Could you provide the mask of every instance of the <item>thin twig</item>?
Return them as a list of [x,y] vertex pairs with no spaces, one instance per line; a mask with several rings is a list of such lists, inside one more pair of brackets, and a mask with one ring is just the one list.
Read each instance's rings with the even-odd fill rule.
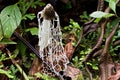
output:
[[108,52],[108,48],[110,44],[110,42],[115,33],[117,29],[119,24],[117,24],[114,28],[113,30],[109,35],[106,40],[104,48],[102,55],[103,55]]
[[81,29],[81,31],[79,39],[75,48],[75,51],[77,49],[81,42],[81,40],[83,36],[83,29]]
[[21,74],[21,76],[22,74],[25,80],[29,80],[28,76],[26,74],[22,68],[21,68],[19,64],[17,64],[15,60],[11,58],[11,54],[9,50],[7,49],[6,48],[7,52],[7,53],[11,60],[13,64],[17,67]]
[[[101,45],[104,34],[104,29],[106,22],[107,24],[107,20],[106,18],[105,22],[102,23],[101,28],[101,34],[99,39],[97,43],[93,48],[91,52],[87,55],[86,54],[86,58],[81,62],[86,62],[90,59],[91,59],[96,49],[98,49],[100,46]],[[104,12],[109,13],[111,9],[109,8],[111,7],[107,7]],[[116,3],[117,5],[120,0],[117,0]]]
[[100,55],[102,53],[103,49],[101,49],[97,51],[93,54],[92,58],[96,58],[95,57]]
[[120,40],[118,40],[114,42],[113,45],[114,46],[119,45],[120,44]]
[[39,51],[36,49],[27,41],[21,36],[20,36],[18,32],[15,31],[13,34],[20,40],[29,48],[36,54],[36,56],[40,59]]
[[98,4],[97,11],[102,11],[104,7],[104,0],[98,0]]
[[109,49],[108,49],[113,36],[114,36],[115,33],[118,27],[118,24],[117,24],[107,38],[105,42],[105,45],[103,50],[100,56],[99,67],[99,69],[101,74],[100,75],[100,80],[108,80],[108,77],[111,76],[111,67],[110,69],[108,65],[113,64],[112,58],[111,57],[109,53]]
[[77,40],[77,44],[73,50],[72,55],[70,59],[71,61],[73,56],[74,57],[75,54],[76,56],[76,52],[81,42],[83,35],[83,29],[81,28],[80,36],[78,42]]
[[105,29],[104,31],[105,27],[105,25],[107,21],[106,20],[103,24],[102,22],[101,29],[101,34],[99,39],[96,45],[95,44],[95,48],[94,46],[92,50],[88,55],[87,53],[86,58],[81,62],[86,62],[90,59],[91,59],[93,55],[95,50],[99,48],[101,44],[103,39]]
[[87,65],[85,65],[85,68],[90,78],[90,80],[93,80],[92,74],[89,69]]

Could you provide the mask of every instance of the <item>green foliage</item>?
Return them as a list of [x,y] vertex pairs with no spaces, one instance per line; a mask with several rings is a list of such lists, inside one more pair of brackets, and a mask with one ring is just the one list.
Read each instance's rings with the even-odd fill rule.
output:
[[109,7],[116,13],[116,0],[104,0],[109,3]]
[[3,37],[3,33],[1,20],[0,18],[0,42],[2,40],[4,36]]
[[[4,74],[9,78],[11,78],[11,80],[17,80],[15,79],[19,80],[16,76],[16,74],[18,71],[17,67],[16,69],[13,65],[11,65],[9,70],[7,70],[1,69],[5,66],[4,65],[0,65],[0,74]],[[18,54],[19,51],[16,49],[11,56],[12,57],[7,57],[7,56],[4,52],[3,54],[1,50],[0,52],[0,62],[9,60],[10,59],[16,58]]]
[[[90,80],[86,77],[89,75],[86,75],[85,67],[83,66],[82,61],[85,59],[86,55],[90,53],[91,51],[91,47],[92,49],[93,45],[95,45],[98,38],[99,38],[100,32],[98,27],[98,31],[97,33],[95,32],[90,33],[84,38],[82,38],[80,46],[82,46],[78,49],[80,50],[78,55],[76,56],[72,59],[74,66],[81,69],[85,75],[83,76],[86,76],[85,80]],[[116,13],[115,15],[116,9],[116,5],[113,5],[115,4],[111,2],[114,1],[115,2],[114,0],[111,1],[111,0],[108,1],[109,3],[110,8],[115,12],[113,13],[107,13],[100,11],[96,11],[89,15],[92,17],[96,18],[97,19],[93,22],[97,22],[98,23],[102,18],[106,18],[115,17]],[[120,38],[119,35],[119,31],[118,29],[117,34],[116,33],[112,40],[109,48],[109,52],[114,60],[118,61],[120,60],[117,60],[113,57],[117,57],[118,55],[114,52],[117,51],[118,51],[120,47],[119,45],[114,47],[113,48],[113,43],[118,39]],[[92,59],[92,61],[89,61],[85,64],[91,68],[91,71],[94,70],[94,73],[92,73],[94,76],[93,75],[94,79],[95,80],[99,79],[98,78],[98,62],[99,58],[98,60],[99,56],[98,58]],[[115,26],[119,21],[119,18],[114,18],[116,19],[110,22],[107,22],[107,27],[104,29],[106,29],[103,41],[104,43],[104,41],[108,36],[110,32],[111,34],[111,32]],[[87,15],[85,11],[80,18],[84,19],[83,20],[83,22],[85,22],[89,21],[89,17]],[[101,49],[103,45],[104,47],[104,44],[102,44]]]
[[6,54],[5,54],[0,51],[0,61],[2,61],[10,59],[11,58],[6,57]]
[[106,0],[104,1],[109,2],[111,0]]
[[13,65],[10,66],[11,73],[14,77],[13,76],[12,80],[19,80],[21,79],[17,78],[17,75],[16,75],[19,70]]
[[109,6],[116,14],[116,0],[110,0],[109,2]]
[[34,8],[36,8],[38,6],[44,6],[46,4],[40,0],[33,0],[32,4],[31,2],[31,7]]
[[90,20],[91,18],[85,10],[82,15],[80,15],[81,20],[82,22],[86,22]]
[[34,27],[33,28],[29,28],[25,30],[25,32],[29,32],[29,30],[31,34],[34,35],[38,35],[38,28]]
[[30,59],[33,60],[35,60],[33,59],[37,56],[33,53],[30,53]]
[[[119,45],[115,46],[113,46],[115,41],[120,38],[119,34],[118,36],[119,32],[119,28],[118,30],[115,35],[114,35],[110,44],[112,46],[109,47],[109,51],[112,57],[116,57],[118,55],[114,52],[118,50],[119,50],[120,46]],[[107,38],[108,35],[114,27],[115,25],[119,23],[119,19],[117,18],[115,19],[111,22],[108,22],[107,25],[106,31],[107,29],[105,36],[103,37]]]
[[96,11],[92,13],[91,12],[90,16],[96,18],[106,18],[114,16],[115,15],[111,13],[107,13],[100,11]]
[[[62,11],[64,9],[65,12],[71,9],[72,7],[72,2],[71,1],[67,1],[66,4],[62,5],[61,6]],[[54,3],[56,3],[55,1]]]
[[[20,41],[16,46],[18,50],[19,48],[19,54],[22,58],[22,63],[25,68],[30,68],[31,65],[30,60],[27,59],[29,58],[26,53],[27,52],[27,48],[26,45],[25,45]],[[27,62],[26,63],[26,61],[27,61]]]
[[87,50],[83,51],[80,52],[81,56],[80,60],[82,60],[80,61],[84,60],[85,56],[86,55],[91,52],[91,49],[88,48]]
[[2,44],[17,44],[17,43],[9,39],[2,39],[0,42]]
[[[64,27],[63,30],[64,34],[68,33],[66,34],[70,33],[68,34],[74,34],[76,36],[76,40],[77,40],[78,40],[80,36],[79,35],[82,29],[78,23],[79,22],[76,22],[72,19],[70,19],[70,25]],[[77,45],[76,44],[76,42],[77,41],[73,42],[73,46]]]
[[66,11],[67,10],[72,8],[71,2],[69,0],[68,2],[65,6]]
[[[1,12],[0,17],[0,44],[3,44],[12,46],[12,48],[11,53],[12,51],[11,57],[7,57],[6,53],[4,51],[0,51],[0,63],[2,63],[2,65],[0,65],[0,74],[4,74],[9,78],[11,78],[11,80],[21,80],[20,75],[21,77],[20,72],[22,73],[24,70],[25,68],[25,72],[24,74],[23,72],[23,76],[25,75],[26,78],[28,80],[28,78],[31,80],[34,80],[33,77],[29,77],[30,76],[25,74],[26,73],[29,74],[28,71],[30,70],[31,64],[35,57],[36,57],[35,54],[31,53],[24,44],[20,41],[19,40],[15,42],[11,40],[11,37],[16,28],[19,28],[22,36],[26,38],[29,42],[29,38],[27,32],[29,32],[34,36],[38,35],[38,28],[34,26],[34,27],[25,26],[29,23],[26,23],[26,21],[30,20],[30,21],[37,17],[35,15],[34,13],[28,13],[29,11],[27,10],[37,8],[37,6],[42,6],[46,5],[40,0],[28,0],[30,1],[24,0],[19,0],[16,4],[5,7]],[[100,47],[100,48],[104,47],[104,44],[105,40],[114,27],[119,21],[119,17],[117,16],[116,15],[116,0],[105,0],[109,5],[109,6],[112,10],[112,12],[111,13],[107,13],[100,11],[96,11],[89,15],[87,12],[88,11],[84,11],[82,15],[80,15],[81,20],[79,21],[86,23],[84,22],[88,22],[91,18],[92,17],[96,18],[96,19],[94,22],[100,23],[98,22],[103,18],[110,18],[112,17],[116,19],[112,19],[109,23],[108,21],[106,25],[106,30],[104,36],[103,43]],[[94,32],[90,33],[86,36],[82,38],[80,46],[81,47],[77,50],[78,54],[73,59],[72,57],[72,62],[74,66],[82,70],[84,75],[85,75],[85,80],[89,80],[88,75],[82,62],[85,58],[88,53],[90,53],[92,48],[96,43],[99,37],[100,33],[99,29],[98,27],[98,32]],[[70,23],[69,25],[64,27],[63,30],[63,34],[75,34],[76,42],[75,40],[74,44],[75,46],[80,36],[81,30],[82,30],[81,25],[76,22],[72,19],[70,19]],[[115,51],[117,51],[120,49],[120,45],[114,46],[113,47],[114,42],[120,38],[120,30],[119,28],[112,40],[109,47],[109,52],[113,58],[114,60],[120,62],[116,58],[120,52],[116,53]],[[98,80],[98,63],[99,57],[95,59],[86,63],[92,69],[95,75],[94,76],[94,80]],[[11,60],[9,59],[14,59],[22,62],[22,64],[18,65],[19,64],[14,65],[12,64],[9,66],[7,66],[9,70],[5,70],[5,67],[2,62],[4,61]],[[58,80],[58,79],[50,77],[46,75],[38,73],[37,73],[33,76],[36,76],[43,80]],[[64,7],[65,7],[65,10],[71,9],[72,8],[72,4],[70,0]],[[83,79],[80,74],[78,77],[78,80],[82,80]],[[22,68],[20,67],[21,65],[22,67]]]
[[116,36],[120,37],[120,28],[118,31],[118,35]]
[[[13,76],[11,71],[10,70],[6,70],[2,69],[4,66],[5,65],[0,65],[0,74],[4,74],[9,78],[14,78],[14,76]],[[5,57],[7,56],[0,51],[0,62],[3,61],[10,59],[11,58]]]
[[[66,30],[70,31],[70,33],[73,33],[75,30],[76,29],[80,30],[80,25],[72,19],[70,19],[70,25],[69,26],[65,26],[64,29],[64,30],[68,31]],[[71,30],[72,30],[73,31],[71,31]]]
[[[79,68],[85,73],[86,73],[85,68],[82,63],[83,60],[85,59],[86,55],[90,53],[91,51],[92,46],[94,45],[97,39],[98,35],[99,36],[98,32],[97,35],[94,31],[93,33],[89,33],[87,37],[85,38],[83,37],[81,41],[81,45],[80,43],[81,48],[78,55],[73,58],[72,57],[72,61],[75,67]],[[92,67],[93,70],[98,70],[98,61],[96,60],[92,60],[94,61],[87,62],[87,65]],[[91,19],[89,15],[88,16],[87,12],[85,12],[79,17],[83,19],[83,22],[86,22],[90,20]],[[65,27],[67,30],[71,30],[70,33],[73,29],[74,30],[75,27],[73,26],[67,26]],[[81,29],[79,24],[76,25],[80,28],[78,28],[79,32],[79,33],[75,35],[77,36],[81,35],[80,34]],[[86,76],[85,80],[89,80]],[[70,23],[72,24],[75,22]]]
[[1,34],[6,38],[10,38],[15,29],[18,27],[21,21],[22,17],[21,13],[17,5],[15,4],[16,5],[12,5],[8,6],[1,11],[0,17],[1,23],[1,27],[0,32],[4,32]]
[[30,7],[35,8],[38,6],[44,6],[46,4],[44,3],[40,0],[29,0],[31,1],[23,0],[18,0],[20,1],[16,4],[18,4],[20,9],[23,16],[24,18],[24,16],[29,14],[26,14],[27,11]]
[[29,19],[32,20],[36,17],[35,14],[31,13],[29,14],[25,14],[22,19],[25,20]]
[[[25,34],[24,33],[23,36],[27,36],[25,35],[26,34],[29,30],[32,35],[37,35],[38,33],[38,28],[34,27],[32,28],[28,28],[27,30],[26,26],[26,22],[24,21],[28,20],[32,20],[36,17],[34,13],[28,13],[28,9],[37,8],[37,6],[43,6],[46,4],[44,3],[40,0],[29,0],[31,1],[23,0],[19,0],[16,4],[10,5],[6,7],[1,11],[0,16],[0,45],[3,44],[7,45],[12,44],[11,46],[13,47],[10,47],[15,49],[11,50],[12,51],[12,55],[9,57],[7,57],[6,53],[0,50],[0,63],[5,64],[1,62],[6,61],[14,58],[19,61],[19,58],[22,62],[22,66],[26,69],[28,69],[26,70],[25,70],[26,72],[29,68],[30,70],[31,64],[31,60],[34,60],[35,56],[36,55],[32,53],[31,52],[29,57],[28,55],[30,54],[25,54],[27,53],[25,52],[29,53],[27,51],[27,47],[20,41],[19,40],[15,42],[10,39],[13,38],[12,35],[16,28],[19,28],[21,31],[22,34],[24,30],[25,32]],[[21,80],[20,76],[18,76],[19,74],[23,72],[23,75],[26,80],[28,80],[28,77],[22,69],[20,65],[16,63],[15,62],[13,66],[13,63],[9,68],[9,70],[3,70],[4,66],[0,67],[0,74],[4,74],[9,78],[11,78],[11,80]],[[1,49],[1,45],[0,47]],[[28,72],[27,73],[28,75]]]
[[11,71],[9,70],[4,70],[0,68],[0,74],[4,74],[9,78],[15,78],[13,77],[15,76],[11,75]]
[[7,57],[7,55],[1,51],[0,52],[0,62],[3,61],[8,60],[12,58],[16,58],[16,57],[18,53],[18,51],[17,50],[13,51],[16,52],[12,55],[10,56],[12,57]]
[[53,78],[44,74],[36,73],[35,72],[35,76],[36,76],[42,79],[43,80],[59,80],[57,78]]
[[[91,52],[91,49],[88,49],[84,51],[82,50],[79,55],[80,55],[80,57],[76,56],[76,57],[72,59],[74,66],[78,68],[82,68],[81,69],[85,67],[82,65],[82,61],[84,60],[86,55]],[[93,66],[91,67],[95,70],[99,70],[98,69],[97,65],[98,67],[97,62],[99,62],[95,60],[92,62],[87,62],[87,65]]]
[[72,59],[74,66],[78,68],[83,67],[83,66],[78,57],[79,56],[76,56]]
[[83,76],[80,74],[80,76],[79,74],[75,80],[84,80]]

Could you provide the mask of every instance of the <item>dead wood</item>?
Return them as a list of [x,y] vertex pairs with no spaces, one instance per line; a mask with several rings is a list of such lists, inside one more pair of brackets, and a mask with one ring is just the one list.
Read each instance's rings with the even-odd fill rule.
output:
[[120,63],[115,63],[114,66],[115,64],[114,69],[114,71],[110,77],[109,76],[108,80],[119,80],[120,78]]
[[[83,80],[83,76],[82,71],[77,68],[71,66],[67,66],[67,69],[65,73],[66,75],[67,76],[71,78],[71,80]],[[79,78],[79,76],[80,76],[80,77]]]

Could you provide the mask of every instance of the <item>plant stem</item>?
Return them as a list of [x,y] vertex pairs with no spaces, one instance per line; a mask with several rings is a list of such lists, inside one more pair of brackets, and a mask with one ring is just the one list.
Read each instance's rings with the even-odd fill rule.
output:
[[9,50],[7,48],[7,52],[13,64],[17,67],[19,71],[23,76],[25,80],[29,80],[28,76],[26,74],[23,69],[18,65],[20,64],[17,64],[15,60],[11,58],[11,54]]

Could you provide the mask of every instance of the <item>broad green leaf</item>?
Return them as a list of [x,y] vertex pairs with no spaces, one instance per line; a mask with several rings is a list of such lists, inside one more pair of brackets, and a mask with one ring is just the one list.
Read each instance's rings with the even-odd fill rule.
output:
[[12,34],[19,24],[20,24],[22,17],[21,13],[17,5],[12,5],[5,7],[1,12],[0,18],[2,25],[2,27],[5,39],[6,38],[10,38]]
[[32,28],[26,29],[26,32],[31,31],[29,32],[33,35],[38,35],[38,28],[34,27]]
[[96,18],[94,22],[99,23],[97,22],[101,22],[99,21],[103,18]]
[[116,14],[116,0],[110,0],[109,2],[109,6]]
[[107,18],[113,16],[114,16],[114,14],[102,12],[103,11],[96,11],[92,13],[91,12],[90,16],[96,18]]

